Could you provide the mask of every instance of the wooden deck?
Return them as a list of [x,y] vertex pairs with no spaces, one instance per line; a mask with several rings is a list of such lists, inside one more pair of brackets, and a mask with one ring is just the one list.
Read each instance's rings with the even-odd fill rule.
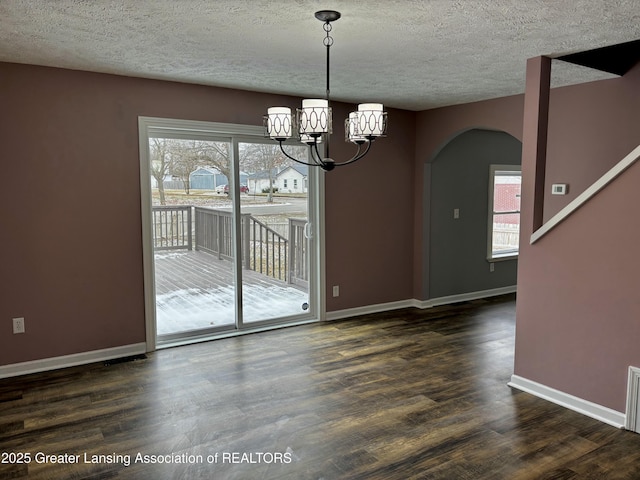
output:
[[[231,262],[202,251],[161,251],[155,254],[156,314],[158,336],[162,335],[234,324],[235,320],[234,276]],[[280,281],[250,270],[243,270],[243,311],[245,323],[303,313],[302,303],[308,302],[308,293],[300,287]]]

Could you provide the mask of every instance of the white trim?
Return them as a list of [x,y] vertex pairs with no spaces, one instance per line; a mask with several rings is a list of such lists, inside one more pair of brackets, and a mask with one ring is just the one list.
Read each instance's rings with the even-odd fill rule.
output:
[[416,308],[429,308],[437,306],[475,300],[513,293],[517,292],[517,286],[514,285],[498,288],[460,294],[434,298],[424,301],[414,300]]
[[566,393],[516,375],[512,375],[511,380],[507,385],[569,409],[618,428],[624,428],[625,424],[625,414]]
[[415,308],[424,309],[438,306],[492,297],[516,292],[517,286],[509,286],[493,289],[473,292],[436,298],[423,301],[412,299],[353,308],[327,312],[325,320],[335,320],[357,316],[396,310],[404,308]]
[[353,308],[328,312],[327,311],[325,319],[330,321],[363,315],[390,311],[404,308],[417,307],[415,300],[402,300],[404,301],[399,301]]
[[138,124],[141,198],[141,230],[143,257],[143,278],[144,294],[146,350],[150,352],[156,350],[157,328],[155,320],[156,315],[155,290],[154,280],[155,276],[151,233],[152,229],[151,221],[151,184],[150,177],[149,130],[152,126],[154,118],[138,117]]
[[5,378],[58,369],[87,364],[136,355],[144,354],[146,350],[146,343],[137,343],[128,345],[61,356],[0,366],[0,378]]
[[310,172],[310,181],[314,182],[317,193],[314,197],[309,208],[313,208],[315,215],[317,224],[313,230],[313,237],[311,241],[316,243],[310,245],[312,251],[316,256],[311,260],[315,262],[314,267],[316,273],[315,277],[316,285],[310,284],[310,292],[314,292],[314,296],[318,304],[315,313],[319,321],[326,320],[326,238],[325,234],[326,230],[325,225],[325,171],[321,169],[316,169]]
[[514,253],[504,254],[504,255],[491,258],[487,258],[487,262],[490,263],[495,263],[505,261],[516,260],[519,258],[519,254],[520,253],[516,252]]
[[233,136],[238,136],[259,137],[264,139],[264,127],[260,126],[226,123],[177,119],[158,117],[152,117],[140,116],[138,120],[149,126],[148,132],[151,137],[155,136],[159,136],[167,138],[183,138],[187,139],[200,138],[207,140],[216,140],[216,135],[220,135],[226,138]]
[[640,434],[640,422],[637,415],[639,410],[640,380],[640,368],[630,366],[628,372],[628,377],[626,411],[626,417],[625,428]]
[[640,145],[637,147],[593,184],[549,220],[540,228],[531,235],[530,244],[534,243],[559,224],[611,182],[640,158]]
[[175,340],[164,341],[156,347],[159,350],[208,342],[228,338],[276,330],[286,328],[305,325],[319,322],[315,317],[309,319],[295,320],[285,323],[275,323],[271,324],[246,327],[246,323],[244,329],[240,330],[235,329],[231,330],[222,331],[208,335],[197,335],[190,337],[185,335]]

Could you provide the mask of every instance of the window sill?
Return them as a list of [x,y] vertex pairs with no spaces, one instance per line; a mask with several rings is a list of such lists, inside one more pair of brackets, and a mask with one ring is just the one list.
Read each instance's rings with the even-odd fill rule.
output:
[[495,255],[497,256],[487,258],[487,261],[491,263],[496,262],[511,260],[517,260],[518,258],[518,253],[515,253],[511,252],[503,255]]

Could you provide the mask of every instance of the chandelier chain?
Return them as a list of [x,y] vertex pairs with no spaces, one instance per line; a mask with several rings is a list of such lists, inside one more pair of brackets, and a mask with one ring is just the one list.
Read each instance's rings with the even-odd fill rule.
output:
[[333,38],[330,34],[332,27],[330,23],[326,22],[323,27],[326,33],[326,36],[324,40],[323,39],[323,44],[327,47],[329,47],[333,45],[334,38],[333,40]]

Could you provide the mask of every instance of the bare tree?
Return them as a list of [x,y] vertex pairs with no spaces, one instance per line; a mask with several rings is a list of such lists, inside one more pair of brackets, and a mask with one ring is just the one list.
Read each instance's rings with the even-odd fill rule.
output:
[[171,156],[167,142],[167,140],[162,138],[152,138],[150,142],[150,166],[151,174],[155,180],[158,187],[159,196],[161,205],[166,205],[164,186],[164,180],[171,170]]
[[201,160],[203,165],[215,167],[218,170],[230,181],[231,177],[230,148],[230,144],[227,142],[203,141],[205,142],[199,142],[197,149],[197,155]]
[[174,140],[169,144],[172,160],[172,174],[178,177],[181,181],[186,194],[190,195],[190,179],[191,173],[199,167],[207,164],[207,159],[202,153],[202,142],[194,140]]
[[[152,138],[150,143],[151,157],[151,172],[157,183],[160,197],[160,203],[165,205],[164,178],[170,174],[181,179],[186,195],[190,195],[190,174],[199,167],[214,167],[230,181],[232,177],[232,169],[230,159],[231,143],[222,141],[181,140],[173,139]],[[278,169],[291,163],[281,152],[278,145],[265,143],[242,143],[239,151],[240,157],[239,161],[243,170],[251,172],[262,172],[268,177],[269,185],[267,202],[272,203],[275,178]],[[304,147],[292,147],[301,151],[296,154],[304,154]]]
[[190,176],[193,171],[200,167],[213,167],[229,179],[231,178],[231,168],[229,151],[230,145],[228,142],[224,142],[193,140],[162,139],[167,157],[171,160],[168,166],[167,173],[177,177],[181,180],[186,194],[190,195]]

